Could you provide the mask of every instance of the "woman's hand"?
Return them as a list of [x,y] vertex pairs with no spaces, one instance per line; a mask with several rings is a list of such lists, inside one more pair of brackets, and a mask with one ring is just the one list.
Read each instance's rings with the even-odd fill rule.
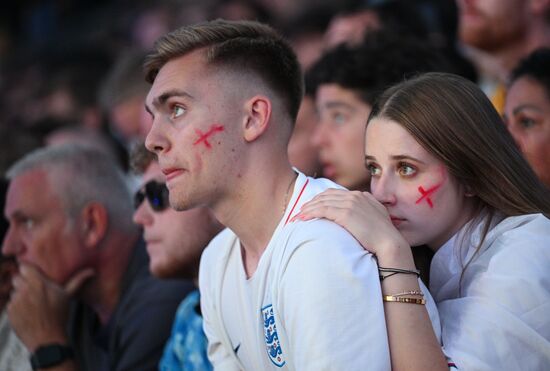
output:
[[385,254],[387,250],[398,248],[409,247],[407,243],[392,223],[386,208],[368,192],[351,191],[336,189],[328,189],[303,205],[301,211],[292,219],[307,220],[315,218],[325,218],[333,221],[345,228],[355,237],[366,250],[378,256]]

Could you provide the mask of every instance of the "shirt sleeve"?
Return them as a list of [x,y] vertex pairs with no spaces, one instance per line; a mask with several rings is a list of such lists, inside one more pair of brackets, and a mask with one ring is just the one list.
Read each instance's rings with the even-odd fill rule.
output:
[[215,280],[217,276],[216,265],[219,257],[213,251],[217,246],[212,245],[221,241],[218,236],[203,253],[200,264],[199,275],[199,286],[201,294],[201,310],[203,318],[203,326],[205,334],[208,340],[207,355],[215,371],[239,371],[240,367],[236,361],[231,349],[229,349],[223,344],[222,339],[221,323],[219,322],[215,305]]
[[[354,238],[334,223],[322,220],[316,220],[307,228],[301,228],[307,235],[296,232],[287,243],[292,247],[282,268],[277,307],[278,313],[287,338],[285,343],[281,342],[284,354],[287,347],[290,360],[296,370],[387,370],[391,369],[381,290],[376,263],[372,255],[363,250]],[[323,231],[323,241],[317,237],[320,227]]]
[[550,363],[550,323],[548,315],[550,309],[550,241],[517,234],[511,237],[502,236],[471,263],[465,272],[462,284],[462,297],[442,301],[438,304],[443,331],[444,351],[458,369],[469,370],[537,370],[546,369]]

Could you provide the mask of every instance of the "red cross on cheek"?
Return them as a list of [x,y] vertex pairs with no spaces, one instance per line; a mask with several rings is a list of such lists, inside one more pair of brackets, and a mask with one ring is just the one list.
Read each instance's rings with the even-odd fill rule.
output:
[[208,142],[209,137],[210,137],[217,132],[221,132],[225,130],[223,125],[217,125],[215,124],[211,126],[210,130],[209,130],[205,133],[198,129],[195,129],[196,134],[200,137],[192,144],[194,145],[198,145],[203,142],[206,148],[210,148],[212,147],[209,141]]
[[416,204],[418,204],[424,200],[427,202],[430,208],[433,208],[433,202],[430,197],[434,192],[435,192],[441,187],[442,183],[439,184],[434,186],[426,190],[421,186],[418,187],[418,191],[420,192],[421,196],[420,198],[416,200]]

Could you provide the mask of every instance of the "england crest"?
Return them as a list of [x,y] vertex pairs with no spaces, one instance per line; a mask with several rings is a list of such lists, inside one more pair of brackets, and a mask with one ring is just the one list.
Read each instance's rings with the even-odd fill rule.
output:
[[266,349],[269,357],[272,363],[276,365],[277,367],[281,367],[285,365],[285,361],[282,354],[282,350],[278,336],[275,322],[275,318],[273,308],[271,304],[266,306],[261,309],[264,329],[264,337],[266,345]]

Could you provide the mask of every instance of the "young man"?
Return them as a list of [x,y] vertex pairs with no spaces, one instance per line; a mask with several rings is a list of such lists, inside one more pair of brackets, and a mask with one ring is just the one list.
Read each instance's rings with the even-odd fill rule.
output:
[[[197,286],[200,255],[209,242],[223,227],[212,215],[209,209],[201,207],[179,212],[170,208],[165,180],[154,154],[146,150],[143,145],[139,145],[132,151],[132,165],[136,173],[142,174],[142,188],[136,193],[135,202],[134,222],[142,227],[148,253],[150,257],[150,269],[153,275],[162,279],[191,279]],[[202,326],[203,321],[200,313],[199,292],[197,288],[188,294],[179,307],[172,329],[172,334],[165,348],[159,367],[161,371],[209,371],[212,367],[207,357],[207,342]]]
[[295,56],[285,41],[269,27],[255,22],[219,20],[179,29],[161,38],[145,66],[148,80],[153,83],[145,105],[154,119],[145,145],[157,154],[160,166],[165,176],[171,205],[179,211],[206,205],[221,223],[229,228],[216,237],[203,254],[199,280],[205,332],[209,341],[209,357],[215,369],[232,370],[296,369],[301,370],[390,370],[388,346],[377,266],[373,257],[365,252],[345,230],[328,221],[290,222],[303,203],[323,190],[337,185],[325,179],[316,180],[294,172],[288,161],[287,146],[302,94],[302,76]]
[[360,45],[354,47],[343,45],[326,53],[311,69],[308,76],[315,98],[315,102],[320,119],[312,138],[313,144],[318,148],[324,176],[349,189],[365,191],[369,189],[370,176],[364,162],[364,136],[366,122],[376,99],[386,88],[406,78],[422,72],[448,70],[442,57],[415,39],[407,38],[389,31],[382,30],[369,34]]
[[36,150],[15,163],[8,171],[9,185],[4,213],[10,224],[2,245],[2,254],[15,256],[20,269],[13,282],[14,288],[7,307],[10,323],[21,340],[33,355],[33,368],[56,371],[143,370],[156,369],[178,305],[192,287],[188,282],[164,282],[151,277],[148,270],[148,260],[138,229],[132,221],[132,201],[124,176],[111,157],[101,152],[83,146],[65,145]]

